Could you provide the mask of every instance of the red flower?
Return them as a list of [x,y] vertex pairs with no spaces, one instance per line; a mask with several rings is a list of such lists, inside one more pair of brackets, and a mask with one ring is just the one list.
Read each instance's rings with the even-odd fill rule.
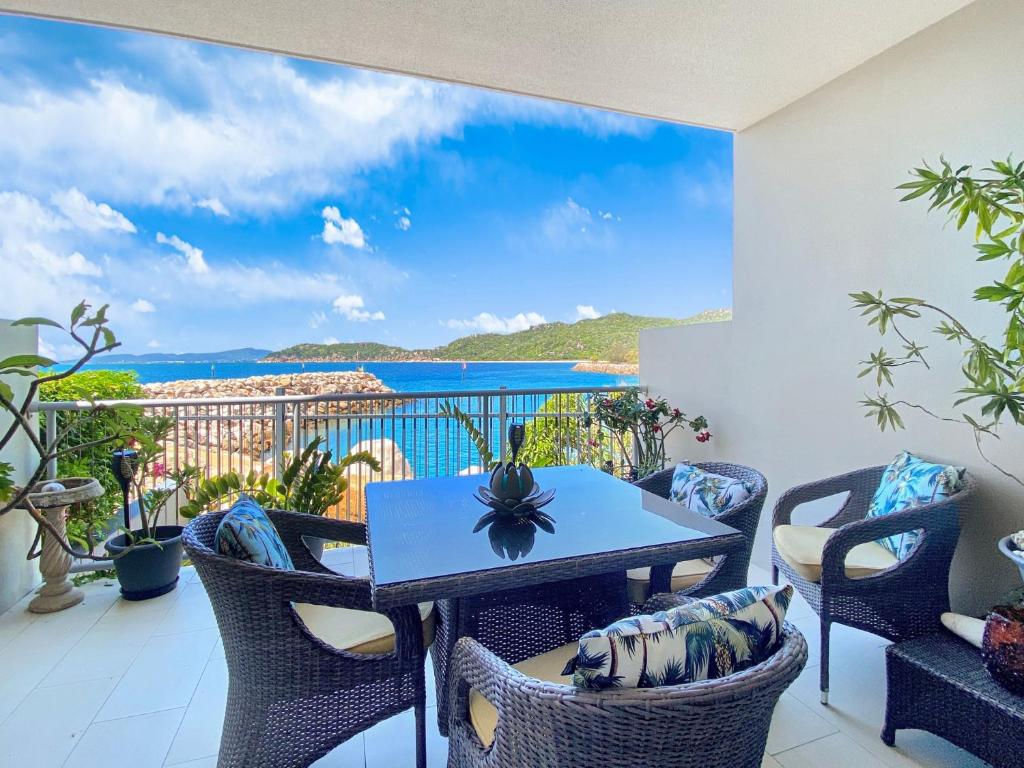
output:
[[696,439],[698,442],[705,443],[711,439],[712,435],[709,431],[705,429],[696,435]]
[[162,463],[157,462],[153,464],[152,473],[154,479],[158,479],[165,476],[167,471],[166,469],[166,465]]
[[652,431],[656,433],[661,431],[661,426],[657,424],[656,424],[652,426]]
[[606,407],[611,407],[613,403],[614,402],[610,399],[604,399],[602,405]]
[[657,405],[654,400],[649,398],[645,402],[646,407],[649,409],[653,410],[656,406]]
[[672,413],[673,418],[679,418],[682,414],[682,413],[679,408],[673,408]]
[[591,438],[587,440],[587,444],[591,447],[596,447],[599,445],[597,441],[596,440]]

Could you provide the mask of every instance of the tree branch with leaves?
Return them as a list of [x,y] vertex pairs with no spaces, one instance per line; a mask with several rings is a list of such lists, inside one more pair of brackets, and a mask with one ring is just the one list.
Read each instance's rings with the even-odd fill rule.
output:
[[[1024,481],[990,461],[982,449],[983,438],[998,438],[997,429],[1007,417],[1019,425],[1024,424],[1024,162],[994,161],[976,176],[971,165],[954,166],[941,157],[937,170],[926,164],[911,171],[912,180],[897,187],[905,192],[901,202],[927,197],[930,211],[945,211],[959,231],[973,221],[977,262],[1001,260],[1009,263],[1004,277],[974,290],[973,300],[999,305],[1006,317],[998,342],[992,342],[973,332],[951,312],[927,300],[911,297],[886,298],[881,291],[850,293],[855,305],[882,336],[893,334],[901,344],[901,352],[892,354],[881,348],[864,360],[860,378],[873,376],[879,391],[873,396],[866,396],[862,403],[881,430],[905,428],[900,409],[914,409],[940,420],[963,425],[972,430],[981,457],[1005,476],[1024,486]],[[933,334],[963,350],[963,386],[956,389],[953,410],[970,403],[979,405],[978,416],[965,412],[943,416],[923,404],[891,397],[885,392],[895,387],[894,371],[908,365],[929,366],[924,347],[912,339],[907,327],[927,317],[934,318]]]

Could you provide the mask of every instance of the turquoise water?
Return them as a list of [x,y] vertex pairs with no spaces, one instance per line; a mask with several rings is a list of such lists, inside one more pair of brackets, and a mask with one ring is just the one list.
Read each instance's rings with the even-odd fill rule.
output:
[[376,376],[395,391],[406,392],[447,391],[463,389],[496,389],[503,386],[513,389],[570,387],[584,389],[597,386],[615,386],[637,384],[637,377],[598,373],[573,372],[573,363],[512,363],[468,362],[464,371],[459,362],[389,363],[270,363],[241,362],[212,364],[204,363],[90,364],[87,368],[136,371],[141,383],[213,378],[238,378],[261,375],[308,372],[351,371],[360,367]]

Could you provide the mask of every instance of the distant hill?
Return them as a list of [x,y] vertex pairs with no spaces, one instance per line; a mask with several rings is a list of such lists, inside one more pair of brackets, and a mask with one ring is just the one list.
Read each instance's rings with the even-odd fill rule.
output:
[[132,364],[139,363],[163,363],[170,362],[193,363],[208,362],[212,363],[223,362],[247,362],[258,361],[270,354],[271,350],[251,348],[243,348],[217,352],[172,354],[164,353],[148,353],[139,355],[127,354],[108,354],[97,357],[95,362]]
[[297,361],[301,360],[346,361],[449,360],[493,361],[500,360],[597,360],[611,362],[637,362],[639,331],[649,328],[728,320],[731,316],[731,309],[706,311],[685,319],[640,316],[623,313],[615,313],[574,323],[548,323],[510,334],[478,334],[457,339],[446,345],[431,349],[409,350],[398,347],[366,342],[338,344],[299,344],[267,355],[266,361]]

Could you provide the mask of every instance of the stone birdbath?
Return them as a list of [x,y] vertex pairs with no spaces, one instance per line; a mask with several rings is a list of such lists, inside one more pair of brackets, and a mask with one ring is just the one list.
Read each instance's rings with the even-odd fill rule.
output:
[[[43,536],[43,543],[40,559],[40,569],[44,582],[29,605],[28,610],[35,613],[50,613],[66,609],[83,601],[85,594],[67,579],[73,559],[48,532]],[[61,538],[65,537],[67,508],[74,504],[89,501],[104,495],[104,489],[95,478],[65,478],[58,481],[46,481],[35,484],[29,494],[29,500],[40,511],[59,534]]]

